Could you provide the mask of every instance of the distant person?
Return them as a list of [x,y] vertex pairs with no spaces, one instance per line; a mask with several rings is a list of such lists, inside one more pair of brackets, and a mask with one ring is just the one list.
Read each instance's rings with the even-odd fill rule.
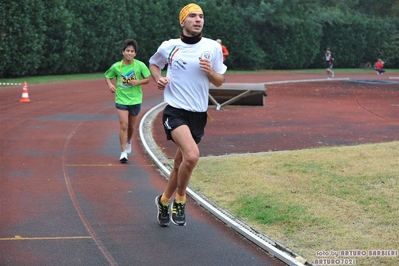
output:
[[[186,204],[186,190],[192,173],[199,159],[200,154],[198,145],[203,137],[207,119],[207,113],[209,97],[209,89],[210,83],[218,87],[223,84],[226,67],[223,63],[223,56],[221,47],[216,41],[203,37],[202,32],[204,24],[204,13],[199,5],[191,3],[181,9],[179,16],[182,31],[180,38],[172,39],[163,42],[149,61],[151,74],[159,89],[164,91],[164,100],[167,104],[164,109],[162,119],[167,140],[173,141],[176,145],[176,150],[173,168],[164,192],[155,198],[155,203],[157,207],[157,221],[160,226],[165,227],[169,225],[170,221],[175,225],[184,226],[186,222],[185,208]],[[167,65],[167,71],[166,76],[162,76],[161,70]]]
[[[106,82],[111,93],[115,93],[115,103],[120,125],[119,137],[121,149],[120,162],[124,163],[128,160],[128,156],[131,152],[131,143],[137,116],[140,112],[143,95],[141,85],[149,83],[149,78],[151,74],[147,66],[141,61],[134,59],[137,53],[138,45],[134,39],[128,39],[123,42],[122,49],[123,59],[113,64],[105,73]],[[116,88],[112,82],[112,78],[116,78]]]
[[377,59],[379,60],[375,63],[374,67],[375,65],[375,69],[378,75],[382,75],[385,71],[384,67],[383,69],[384,65],[384,63],[381,59]]
[[216,41],[220,44],[222,48],[223,58],[223,62],[226,61],[227,57],[229,56],[229,52],[226,46],[222,44],[222,43],[221,39],[217,39]]
[[331,53],[330,48],[327,48],[326,51],[324,58],[325,58],[326,64],[326,71],[329,79],[333,78],[334,76],[334,72],[332,70],[333,66],[333,62],[335,58],[333,54]]

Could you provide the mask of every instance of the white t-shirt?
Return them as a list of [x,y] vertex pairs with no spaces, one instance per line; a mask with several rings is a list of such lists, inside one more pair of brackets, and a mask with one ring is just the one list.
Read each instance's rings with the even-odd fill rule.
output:
[[168,104],[176,108],[182,109],[195,112],[205,112],[208,107],[208,95],[210,82],[205,72],[200,69],[199,60],[200,57],[209,59],[213,70],[217,73],[224,74],[227,68],[223,63],[223,56],[220,44],[213,40],[203,37],[197,44],[186,44],[180,39],[172,39],[168,41],[164,41],[160,46],[155,54],[150,58],[149,63],[156,65],[162,70],[168,64],[167,75],[171,82],[165,87],[164,94],[164,101]]

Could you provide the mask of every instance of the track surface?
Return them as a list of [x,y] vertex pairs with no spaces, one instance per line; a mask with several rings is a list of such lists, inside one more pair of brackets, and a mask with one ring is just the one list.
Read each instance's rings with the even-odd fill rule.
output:
[[[189,200],[187,208],[188,221],[186,227],[171,226],[167,228],[159,227],[156,220],[155,196],[159,195],[165,187],[166,181],[144,151],[139,141],[137,132],[132,154],[127,164],[119,164],[118,123],[112,95],[107,90],[103,80],[35,85],[28,85],[30,103],[20,103],[22,88],[14,87],[0,89],[1,122],[0,137],[1,162],[0,195],[0,265],[219,265],[283,265],[281,263],[216,219],[202,208]],[[162,101],[162,93],[152,84],[145,88],[145,100],[142,113]]]
[[[325,146],[353,145],[357,144],[385,142],[399,140],[399,80],[395,79],[389,80],[387,76],[379,76],[374,74],[336,74],[336,78],[350,78],[350,80],[341,80],[288,83],[267,85],[267,96],[265,100],[265,106],[224,106],[219,112],[213,107],[209,108],[209,113],[215,120],[207,125],[204,139],[200,144],[201,156],[300,149]],[[302,80],[321,79],[321,75],[301,75],[278,75],[270,76],[261,75],[231,76],[227,78],[227,82],[245,83],[246,82],[261,83],[286,80]],[[159,115],[154,123],[154,138],[169,158],[174,158],[174,147],[172,143],[166,141],[163,132],[161,118]],[[397,84],[379,84],[375,81],[395,82]],[[364,83],[365,79],[372,84]],[[363,82],[352,82],[358,80]]]
[[[106,89],[104,81],[67,82],[27,86],[32,103],[19,103],[22,87],[0,88],[0,175],[0,265],[233,265],[283,265],[226,226],[189,199],[187,208],[187,226],[162,228],[157,225],[154,197],[162,192],[166,181],[146,154],[139,141],[137,132],[132,154],[127,164],[119,164],[118,123],[112,95]],[[209,155],[295,149],[331,145],[349,145],[358,143],[381,142],[399,140],[399,85],[364,85],[333,81],[316,83],[269,85],[265,107],[248,107],[229,106],[220,111],[209,110],[215,121],[208,124],[205,138],[200,144],[201,155]],[[265,82],[292,79],[324,78],[326,75],[256,75],[229,75],[226,82]],[[157,90],[153,82],[144,87],[145,98],[140,117],[149,109],[162,101],[162,92]],[[154,137],[160,147],[173,154],[175,147],[164,139],[160,122],[154,121]],[[388,75],[362,74],[341,75],[360,79],[387,80]]]

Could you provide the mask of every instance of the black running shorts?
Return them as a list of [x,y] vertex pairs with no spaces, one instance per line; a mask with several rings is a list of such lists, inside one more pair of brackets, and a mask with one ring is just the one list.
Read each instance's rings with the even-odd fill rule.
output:
[[131,105],[124,105],[116,103],[115,105],[117,109],[121,110],[125,110],[130,111],[128,112],[134,116],[137,116],[140,112],[141,108],[141,104]]
[[207,112],[194,112],[188,111],[181,109],[175,108],[169,105],[167,105],[164,110],[163,115],[163,119],[162,119],[166,135],[168,140],[173,140],[171,133],[174,129],[180,126],[185,125],[189,127],[192,136],[197,145],[201,140],[204,135],[204,131],[207,121]]

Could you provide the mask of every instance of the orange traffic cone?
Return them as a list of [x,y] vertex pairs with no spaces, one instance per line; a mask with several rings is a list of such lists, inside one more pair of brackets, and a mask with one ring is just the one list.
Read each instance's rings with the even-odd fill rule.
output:
[[23,88],[22,97],[20,101],[21,102],[30,102],[29,96],[28,94],[28,90],[26,81],[25,80]]

